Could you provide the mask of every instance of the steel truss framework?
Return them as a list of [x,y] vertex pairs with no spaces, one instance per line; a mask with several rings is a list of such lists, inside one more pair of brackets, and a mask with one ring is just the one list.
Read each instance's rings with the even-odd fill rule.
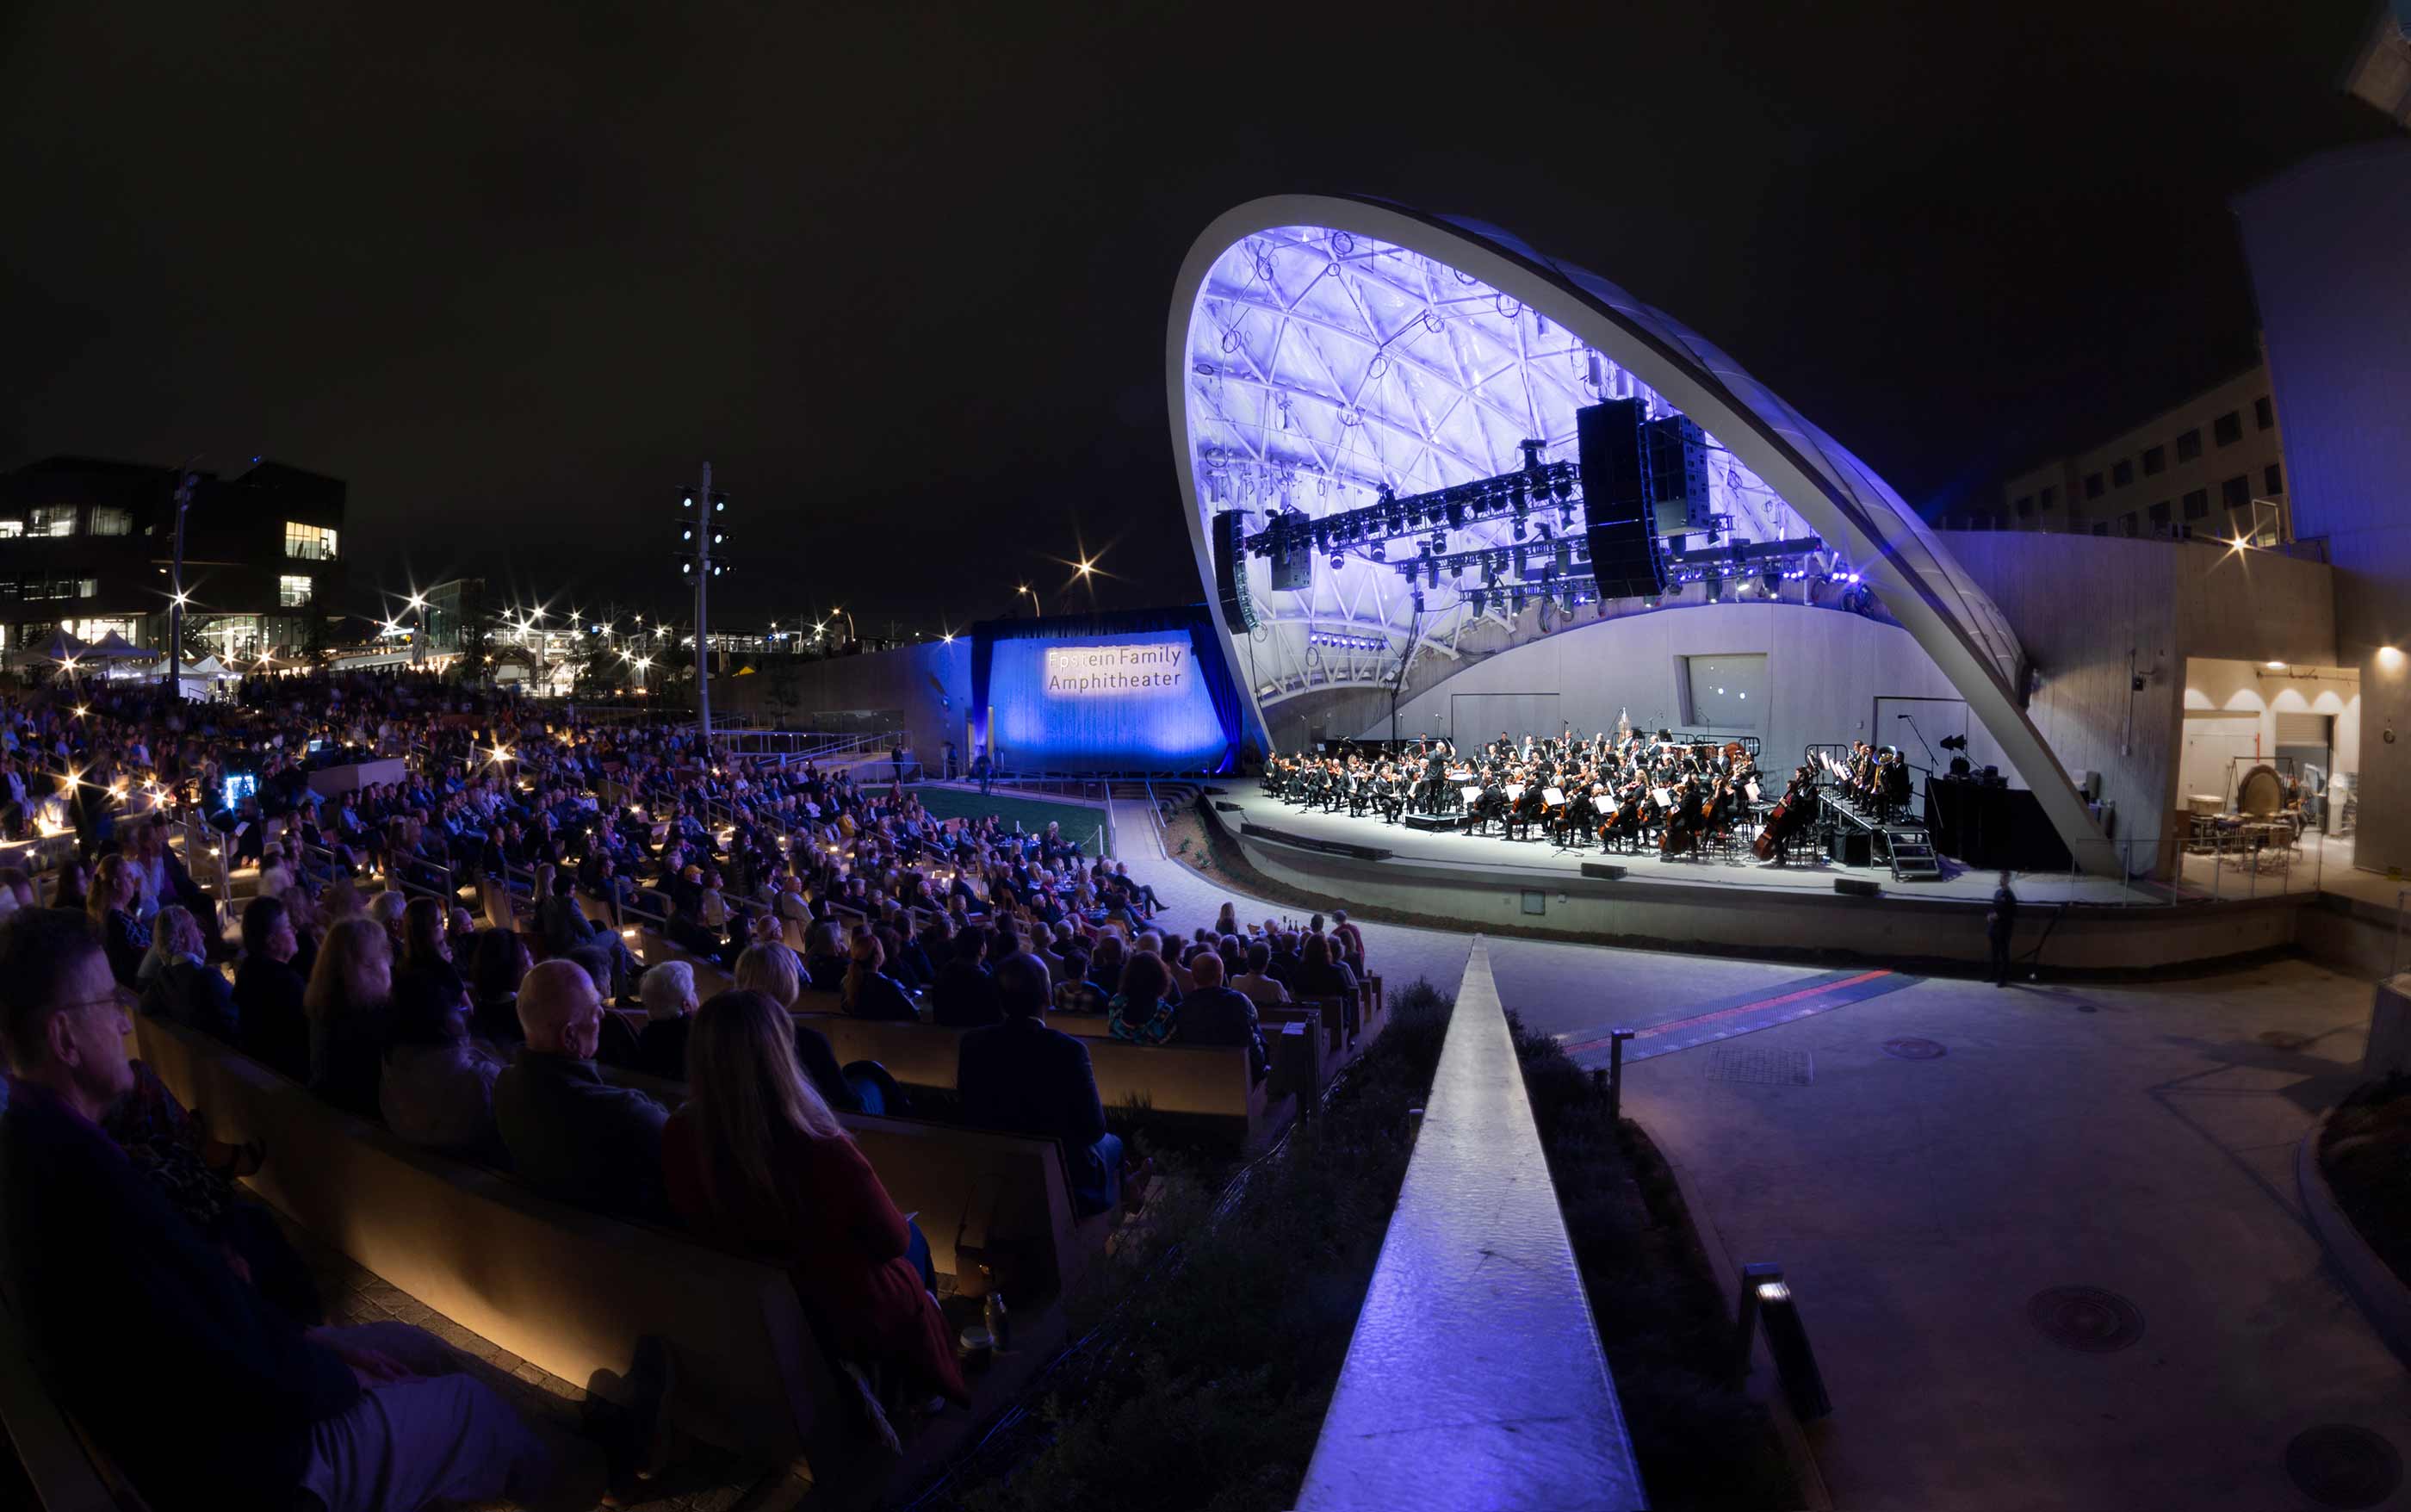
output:
[[[1673,408],[1616,363],[1540,312],[1437,259],[1377,239],[1311,225],[1270,228],[1230,246],[1213,265],[1192,322],[1187,406],[1204,508],[1247,510],[1252,527],[1279,507],[1317,518],[1370,504],[1383,488],[1403,497],[1512,471],[1523,464],[1522,441],[1542,440],[1543,459],[1574,461],[1574,412],[1607,398],[1640,398],[1655,416]],[[1268,698],[1330,682],[1380,680],[1361,654],[1342,660],[1317,656],[1307,636],[1317,629],[1376,633],[1390,641],[1391,676],[1417,615],[1400,563],[1420,548],[1394,540],[1382,563],[1363,545],[1317,562],[1309,590],[1273,594],[1263,560],[1251,563],[1250,581],[1267,622],[1250,645],[1258,686]],[[1727,541],[1761,541],[1809,534],[1794,510],[1711,436],[1711,507],[1731,521]],[[1453,571],[1422,590],[1421,649],[1448,655],[1476,619],[1511,620],[1502,608],[1476,611],[1459,587],[1479,587],[1478,574]],[[1501,517],[1449,531],[1418,532],[1452,554],[1516,546],[1515,521]],[[1526,539],[1583,537],[1580,499],[1535,513]]]

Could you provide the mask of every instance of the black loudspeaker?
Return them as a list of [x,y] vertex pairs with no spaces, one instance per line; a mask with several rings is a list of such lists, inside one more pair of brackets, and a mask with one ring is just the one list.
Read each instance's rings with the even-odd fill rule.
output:
[[1583,877],[1603,880],[1621,880],[1626,874],[1626,868],[1620,865],[1603,863],[1583,862],[1580,870]]
[[1656,528],[1642,438],[1643,411],[1640,400],[1610,400],[1577,411],[1577,443],[1592,573],[1601,599],[1654,597],[1665,589],[1665,563]]
[[1874,881],[1848,878],[1835,878],[1833,882],[1836,893],[1845,895],[1860,897],[1876,897],[1881,894],[1880,885]]
[[1688,416],[1670,414],[1647,421],[1643,427],[1644,469],[1656,532],[1661,536],[1703,532],[1713,529],[1705,435]]
[[1213,516],[1211,542],[1217,589],[1227,628],[1235,634],[1251,633],[1258,626],[1257,613],[1247,585],[1243,540],[1245,513],[1233,508]]

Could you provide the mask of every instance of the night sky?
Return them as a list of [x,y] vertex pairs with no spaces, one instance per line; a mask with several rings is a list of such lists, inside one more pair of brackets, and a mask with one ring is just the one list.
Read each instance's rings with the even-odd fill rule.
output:
[[2255,318],[2226,198],[2311,151],[2382,134],[2383,119],[2334,87],[2368,12],[2361,0],[1999,7],[1686,5],[1455,6],[629,6],[413,7],[16,5],[1,19],[0,467],[62,452],[238,471],[256,453],[346,478],[358,596],[465,569],[556,603],[672,606],[674,495],[708,455],[730,496],[741,566],[714,602],[732,619],[788,618],[842,601],[867,633],[1001,614],[1021,580],[1055,598],[1077,548],[1104,551],[1103,603],[1188,601],[1197,590],[1176,507],[1162,366],[1170,287],[1188,244],[1221,209],[1279,190],[1365,191],[1489,220],[1625,284],[1721,344],[1921,504],[1946,502],[2056,448],[2096,439],[2252,362]]

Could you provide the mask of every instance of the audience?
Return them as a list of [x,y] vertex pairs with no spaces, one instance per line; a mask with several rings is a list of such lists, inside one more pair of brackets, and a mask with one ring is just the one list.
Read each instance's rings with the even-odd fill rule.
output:
[[1267,1055],[1254,1002],[1246,996],[1221,984],[1223,961],[1214,951],[1201,948],[1190,962],[1195,989],[1182,999],[1177,1010],[1176,1037],[1180,1043],[1206,1045],[1242,1045],[1249,1048],[1251,1076],[1259,1083],[1266,1078],[1268,1068]]
[[953,1339],[936,1302],[927,1244],[896,1207],[850,1136],[795,1061],[786,1011],[761,993],[739,990],[718,995],[696,1014],[690,1046],[689,1099],[668,1122],[661,1141],[667,1190],[678,1211],[699,1231],[752,1252],[776,1256],[792,1267],[798,1291],[820,1329],[848,1364],[900,1371],[916,1389],[961,1404],[971,1400],[956,1361]]
[[113,852],[101,858],[83,905],[99,932],[113,977],[124,986],[136,986],[141,959],[151,943],[151,931],[132,911],[139,878],[128,857]]
[[232,995],[238,1010],[241,1047],[245,1054],[300,1083],[310,1080],[311,1031],[305,1003],[306,983],[292,964],[300,947],[289,909],[280,899],[262,897],[246,904],[241,920],[242,959],[237,969]]
[[1297,994],[1302,996],[1338,998],[1344,1005],[1353,1005],[1359,995],[1359,986],[1354,974],[1344,962],[1335,959],[1328,939],[1321,934],[1308,934],[1303,943],[1301,964],[1292,981]]
[[493,1086],[493,1110],[501,1139],[516,1171],[539,1191],[569,1202],[647,1221],[667,1221],[671,1215],[662,1185],[660,1142],[667,1110],[644,1093],[606,1083],[592,1061],[606,1011],[590,974],[572,961],[555,960],[533,967],[520,986],[518,1008],[525,1042]]
[[517,997],[519,982],[533,964],[524,939],[514,931],[496,927],[479,933],[472,960],[473,1034],[496,1046],[514,1046],[523,1039],[517,1015]]
[[1108,1029],[1112,1038],[1147,1045],[1167,1043],[1174,1032],[1175,1008],[1168,999],[1170,978],[1162,957],[1150,951],[1142,951],[1131,956],[1121,971],[1121,990],[1113,996],[1108,1009]]
[[665,961],[648,969],[639,981],[639,995],[648,1019],[639,1036],[634,1069],[669,1081],[687,1081],[687,1057],[692,1018],[698,1008],[692,967],[684,961]]
[[341,921],[329,929],[303,997],[309,1024],[309,1085],[322,1098],[344,1111],[373,1121],[380,1116],[378,1084],[387,1036],[387,1022],[391,994],[391,953],[387,932],[370,918]]
[[[800,1067],[829,1106],[842,1112],[861,1112],[860,1094],[848,1083],[826,1036],[799,1018],[794,1024],[794,1051]],[[786,1010],[792,1011],[801,997],[796,956],[782,945],[771,946],[751,946],[738,958],[734,976],[737,988],[760,993]]]
[[[99,1127],[111,1105],[134,1091],[136,1080],[123,1050],[130,1026],[110,963],[88,921],[66,910],[22,909],[0,932],[0,1032],[15,1079],[0,1128],[0,1202],[5,1202],[8,1293],[51,1390],[150,1505],[321,1506],[329,1512],[416,1507],[437,1500],[589,1505],[605,1488],[603,1455],[524,1421],[473,1372],[480,1368],[420,1330],[398,1324],[309,1330],[273,1304],[140,1175]],[[132,1388],[126,1371],[137,1362],[146,1379],[171,1385],[175,1408],[163,1412],[157,1392]],[[658,1392],[623,1426],[650,1433]]]
[[384,1121],[396,1136],[415,1145],[491,1158],[498,1151],[492,1108],[494,1084],[504,1067],[500,1057],[470,1038],[467,991],[447,963],[405,974],[394,986],[387,1048],[377,1094]]
[[1075,1203],[1084,1214],[1111,1210],[1119,1200],[1122,1141],[1108,1132],[1087,1047],[1078,1040],[1047,1027],[1043,1021],[1052,994],[1044,966],[1032,955],[1016,954],[999,963],[997,977],[1003,1024],[966,1032],[959,1040],[957,1083],[964,1119],[974,1126],[1061,1140],[1074,1174]]
[[876,937],[867,933],[856,937],[852,948],[852,960],[841,991],[841,1008],[847,1015],[859,1018],[916,1022],[919,1016],[900,984],[884,972],[884,953]]
[[954,1027],[976,1027],[1001,1023],[1002,1016],[993,978],[984,960],[988,943],[987,931],[978,928],[967,929],[952,941],[952,952],[931,990],[932,1023]]
[[151,972],[142,993],[145,1010],[199,1031],[229,1044],[239,1043],[241,1037],[238,1007],[227,981],[216,967],[206,964],[206,947],[199,924],[183,906],[171,904],[160,909],[154,919],[152,953],[144,967]]
[[1260,1005],[1278,1005],[1290,1003],[1291,998],[1288,989],[1267,973],[1271,956],[1270,947],[1260,940],[1249,943],[1246,951],[1247,972],[1231,978],[1230,985]]

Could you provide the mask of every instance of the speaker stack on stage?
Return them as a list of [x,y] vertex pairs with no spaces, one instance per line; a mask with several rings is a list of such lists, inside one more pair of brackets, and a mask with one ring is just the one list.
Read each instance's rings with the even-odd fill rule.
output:
[[1233,508],[1214,515],[1212,524],[1212,547],[1217,590],[1227,628],[1235,634],[1251,633],[1259,625],[1256,610],[1248,589],[1244,545],[1245,512]]
[[1577,411],[1577,439],[1591,569],[1600,600],[1655,597],[1664,592],[1667,569],[1658,533],[1643,403],[1638,399],[1614,400]]

